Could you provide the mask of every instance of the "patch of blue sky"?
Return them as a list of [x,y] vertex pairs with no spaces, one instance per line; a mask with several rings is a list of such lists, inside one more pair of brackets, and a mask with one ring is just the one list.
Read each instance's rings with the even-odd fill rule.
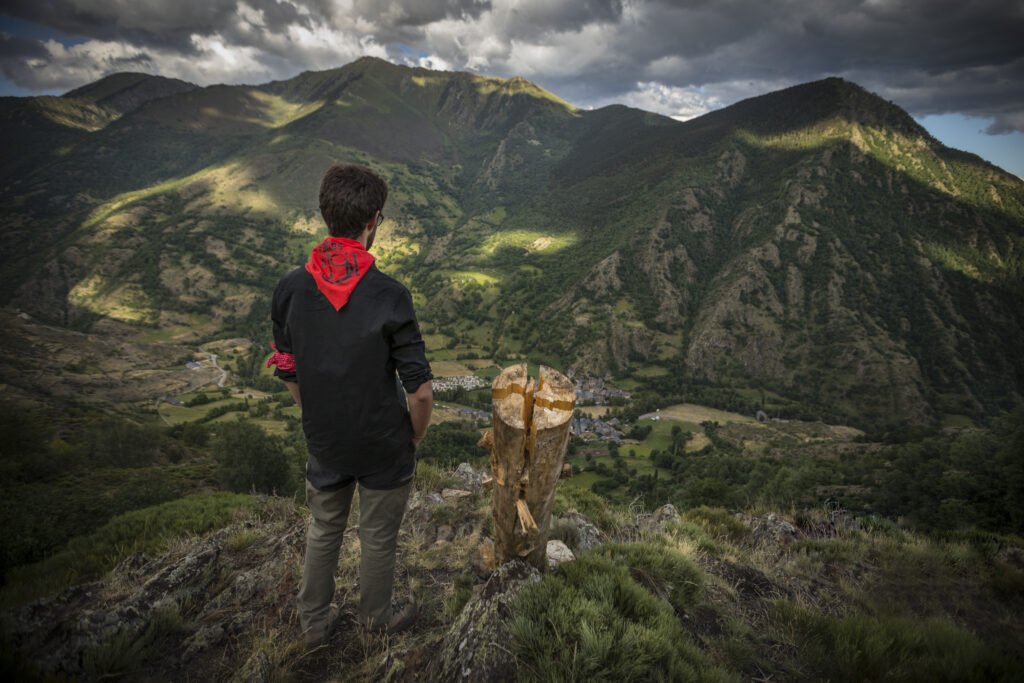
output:
[[944,114],[921,117],[916,120],[935,137],[947,146],[973,153],[1015,175],[1024,179],[1024,133],[1017,131],[1008,134],[992,135],[982,132],[992,123],[991,119],[969,117],[959,114]]
[[[45,43],[50,40],[56,41],[67,47],[85,43],[87,39],[80,37],[73,37],[53,28],[11,17],[0,12],[0,35],[5,34],[29,40],[34,40]],[[63,90],[50,90],[42,91],[25,89],[4,78],[0,78],[0,96],[21,96],[58,95],[62,94]]]
[[43,42],[53,39],[68,47],[86,42],[86,38],[69,36],[56,29],[0,14],[0,33],[6,33],[24,38],[39,40]]

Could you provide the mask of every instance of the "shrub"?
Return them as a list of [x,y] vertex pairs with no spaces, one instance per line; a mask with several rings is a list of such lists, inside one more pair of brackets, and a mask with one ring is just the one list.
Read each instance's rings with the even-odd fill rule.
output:
[[628,568],[632,578],[656,596],[668,601],[677,612],[682,612],[696,604],[703,584],[703,577],[701,572],[690,560],[680,553],[667,547],[639,544],[628,544],[608,543],[599,547],[595,552],[612,560],[617,564]]
[[593,492],[571,486],[559,486],[556,491],[552,512],[556,516],[560,516],[573,508],[587,517],[604,532],[613,532],[618,528],[619,523],[610,510],[606,500]]
[[773,618],[791,628],[799,647],[797,655],[802,670],[800,677],[821,680],[991,681],[996,680],[1014,680],[1012,664],[990,650],[970,632],[944,621],[903,619],[884,615],[874,616],[855,614],[840,619],[812,613],[787,600],[775,604]]
[[[669,606],[640,585],[631,575],[629,569],[610,557],[600,554],[585,554],[575,561],[564,563],[538,583],[525,587],[517,597],[510,626],[512,646],[520,664],[520,674],[526,680],[729,680],[732,676],[717,667],[692,643]],[[608,554],[620,559],[647,554],[647,550],[619,546]]]
[[699,524],[712,536],[722,538],[734,543],[742,541],[749,536],[749,528],[723,508],[713,508],[703,505],[687,511],[683,514],[683,519]]
[[293,477],[287,456],[279,440],[266,434],[260,426],[243,420],[218,424],[217,437],[214,443],[214,452],[218,465],[218,477],[225,488],[237,492],[254,490],[266,493],[291,491]]
[[182,630],[183,622],[180,612],[175,608],[166,607],[157,609],[148,625],[138,633],[124,632],[115,635],[86,651],[83,655],[83,668],[90,678],[99,678],[117,677],[138,669],[152,648],[164,638]]

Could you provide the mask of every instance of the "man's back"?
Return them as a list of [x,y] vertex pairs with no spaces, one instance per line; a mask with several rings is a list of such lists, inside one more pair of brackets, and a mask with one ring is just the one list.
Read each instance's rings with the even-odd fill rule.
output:
[[409,627],[416,616],[414,599],[398,610],[392,603],[397,536],[412,485],[416,448],[427,432],[433,405],[430,370],[409,292],[401,283],[377,271],[370,251],[389,190],[385,181],[365,165],[332,165],[321,181],[319,203],[329,236],[314,249],[306,265],[283,276],[275,290],[271,308],[275,349],[271,364],[301,408],[308,449],[306,495],[312,518],[308,530],[303,576],[296,603],[306,644],[312,648],[327,642],[333,631],[330,603],[334,595],[338,557],[354,495],[358,486],[360,506],[360,620],[367,628],[392,632]]
[[337,311],[318,288],[313,276],[304,268],[295,269],[282,278],[274,294],[272,309],[276,341],[289,347],[294,359],[303,410],[303,425],[312,462],[307,475],[317,488],[334,485],[342,476],[363,476],[381,471],[408,448],[413,434],[401,385],[396,381],[396,371],[406,389],[412,391],[431,378],[410,295],[403,285],[371,265],[341,309]]

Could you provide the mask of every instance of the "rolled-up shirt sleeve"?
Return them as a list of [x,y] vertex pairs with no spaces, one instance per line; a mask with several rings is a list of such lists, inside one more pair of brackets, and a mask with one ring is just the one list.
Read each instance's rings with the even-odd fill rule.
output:
[[[289,356],[293,353],[293,349],[290,331],[287,324],[287,310],[290,297],[285,294],[280,284],[275,290],[271,305],[271,314],[275,351],[275,357],[267,363],[274,362],[277,356],[283,354]],[[274,375],[283,381],[298,382],[297,375],[292,362],[290,370],[282,369],[281,364],[277,363],[275,368]]]
[[395,302],[392,331],[389,336],[390,352],[403,387],[407,393],[414,393],[424,382],[432,380],[431,369],[425,355],[425,347],[418,325],[411,297],[408,291],[403,291],[401,296]]

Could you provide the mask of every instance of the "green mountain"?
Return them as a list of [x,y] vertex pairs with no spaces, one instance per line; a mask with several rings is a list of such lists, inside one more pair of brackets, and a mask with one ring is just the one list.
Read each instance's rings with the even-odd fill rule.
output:
[[121,74],[57,98],[5,98],[0,103],[8,153],[2,167],[0,266],[5,304],[74,329],[132,331],[148,340],[186,342],[239,333],[265,341],[268,295],[280,274],[301,263],[324,232],[315,206],[319,177],[335,161],[361,161],[382,170],[393,188],[376,250],[381,267],[410,284],[434,359],[523,357],[592,373],[612,372],[637,390],[687,397],[698,391],[795,415],[839,418],[863,426],[932,422],[949,415],[977,416],[1008,407],[1024,393],[1024,315],[1024,182],[976,157],[942,146],[897,107],[840,78],[810,83],[749,100],[685,123],[622,106],[581,111],[527,81],[412,69],[366,57],[341,68],[259,86],[194,87]]

